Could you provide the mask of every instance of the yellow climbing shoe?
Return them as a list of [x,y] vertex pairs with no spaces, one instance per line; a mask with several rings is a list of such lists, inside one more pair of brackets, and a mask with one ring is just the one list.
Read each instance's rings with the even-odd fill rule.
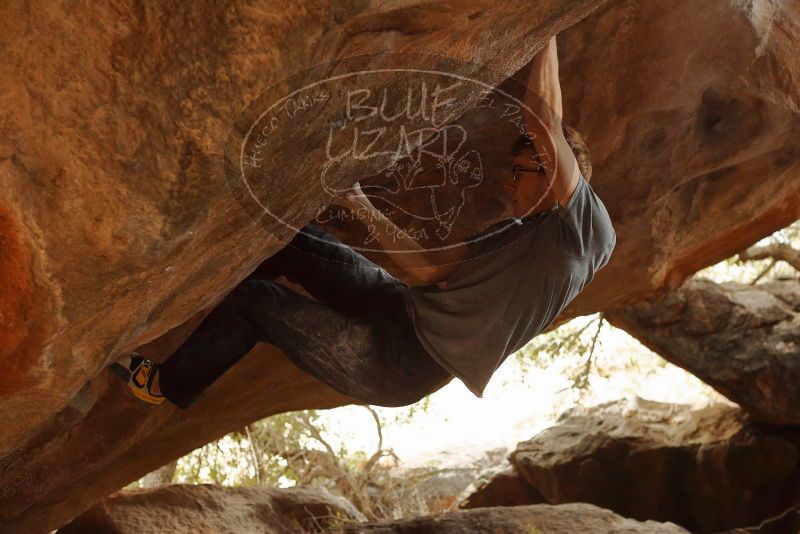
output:
[[158,365],[137,353],[133,352],[128,358],[122,362],[114,364],[115,367],[114,372],[124,379],[127,374],[127,384],[130,390],[135,397],[140,400],[151,405],[160,405],[164,400],[164,396],[159,394],[152,393],[151,388],[153,381],[158,369]]

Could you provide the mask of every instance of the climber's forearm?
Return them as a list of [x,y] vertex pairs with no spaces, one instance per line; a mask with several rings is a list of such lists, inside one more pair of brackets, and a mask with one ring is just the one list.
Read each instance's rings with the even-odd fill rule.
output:
[[546,47],[537,54],[533,61],[526,91],[524,117],[526,126],[537,152],[537,158],[542,164],[545,175],[551,185],[554,197],[561,206],[565,206],[571,198],[577,186],[580,173],[574,154],[565,137],[561,122],[563,114],[562,97],[559,76],[556,39],[554,36]]
[[431,259],[425,249],[368,201],[364,201],[364,208],[370,213],[367,220],[371,221],[371,236],[376,239],[381,249],[391,254],[392,260],[412,278],[421,284],[427,284],[435,281],[438,274],[438,268]]
[[554,36],[544,48],[537,53],[532,62],[527,85],[526,96],[526,104],[542,121],[546,126],[560,128],[563,115],[562,93],[560,85],[556,38]]

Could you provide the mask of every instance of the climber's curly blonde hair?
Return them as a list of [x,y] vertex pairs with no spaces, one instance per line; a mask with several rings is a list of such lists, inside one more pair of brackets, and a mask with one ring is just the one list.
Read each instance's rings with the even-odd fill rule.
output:
[[565,137],[575,156],[580,170],[584,177],[587,181],[591,180],[592,170],[591,154],[582,135],[576,130],[569,126],[564,126],[564,131]]
[[[569,126],[564,126],[563,129],[565,137],[576,158],[580,170],[584,177],[587,181],[591,180],[592,170],[591,154],[581,134],[576,130]],[[530,138],[525,134],[521,134],[515,141],[512,147],[512,156],[518,155],[524,147],[532,147],[533,144]]]

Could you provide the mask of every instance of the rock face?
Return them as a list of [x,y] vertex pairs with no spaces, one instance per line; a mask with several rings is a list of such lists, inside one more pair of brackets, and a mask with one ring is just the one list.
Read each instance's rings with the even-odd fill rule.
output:
[[788,510],[775,518],[771,518],[754,527],[730,530],[732,531],[723,534],[794,534],[800,531],[800,506],[796,506]]
[[[508,1],[500,7],[487,0],[420,2],[408,0],[315,3],[289,0],[279,10],[237,2],[178,8],[153,5],[86,6],[2,4],[0,122],[0,280],[0,358],[4,371],[0,380],[0,530],[37,532],[59,527],[103,496],[163,464],[250,421],[289,409],[330,407],[351,401],[300,372],[276,351],[260,345],[189,411],[147,410],[130,401],[105,372],[106,364],[138,346],[157,361],[172,352],[214,304],[288,237],[279,225],[257,224],[243,213],[222,179],[224,144],[236,115],[270,85],[315,63],[381,50],[440,54],[477,62],[511,77],[558,31],[566,122],[584,133],[595,160],[593,185],[610,210],[619,241],[611,263],[561,317],[619,306],[679,285],[694,271],[737,252],[800,216],[800,153],[798,149],[798,13],[795,5],[731,0],[658,2],[579,0]],[[298,174],[279,184],[294,226],[327,198]],[[285,168],[302,168],[308,146],[286,152]],[[350,185],[365,174],[338,175],[339,185]],[[387,75],[387,88],[402,82]]]
[[276,534],[294,534],[301,531],[322,532],[331,528],[335,520],[364,521],[363,515],[346,499],[331,494],[320,488],[302,488],[272,489],[263,487],[245,488],[232,488],[205,484],[201,485],[171,485],[155,489],[124,491],[109,497],[79,516],[69,524],[58,530],[58,534],[156,534],[168,532],[172,534],[208,534],[224,532]]
[[487,508],[447,513],[436,516],[385,523],[348,526],[341,534],[483,534],[489,532],[496,534],[544,533],[553,534],[572,534],[580,532],[588,532],[599,534],[645,533],[650,534],[683,534],[689,532],[675,524],[650,521],[640,522],[625,518],[592,505],[583,503],[557,505],[535,505]]
[[457,504],[460,509],[469,509],[487,507],[499,505],[506,506],[517,506],[531,504],[547,503],[547,501],[536,489],[520,476],[513,466],[500,465],[481,474],[479,478],[463,491],[464,498]]
[[[498,447],[477,453],[473,451],[456,455],[451,451],[446,452],[442,451],[416,460],[420,465],[409,467],[401,465],[391,469],[391,480],[402,483],[401,489],[398,493],[408,495],[404,502],[413,503],[417,514],[432,515],[452,510],[462,499],[464,494],[473,484],[476,478],[500,462],[505,462],[505,456],[511,451],[506,447]],[[535,501],[526,501],[519,504],[530,504]],[[405,513],[393,517],[407,517]]]
[[[522,68],[553,34],[574,24],[602,2],[598,0],[546,0],[533,6],[522,0],[507,2],[499,9],[489,0],[428,3],[405,0],[313,3],[291,0],[276,8],[240,2],[182,7],[132,4],[106,7],[4,4],[0,9],[2,47],[0,120],[0,244],[1,313],[0,356],[4,371],[0,381],[0,530],[38,532],[60,526],[98,499],[164,463],[253,420],[290,409],[334,406],[351,401],[301,373],[276,351],[262,346],[223,380],[203,402],[184,414],[170,408],[148,411],[128,401],[104,369],[126,351],[158,339],[144,351],[155,360],[167,356],[218,301],[288,237],[282,224],[257,224],[243,212],[224,180],[224,146],[237,114],[275,82],[317,63],[379,51],[446,54],[465,60],[474,58],[507,77]],[[302,213],[329,199],[296,173],[292,182],[274,183],[290,192],[283,196],[294,226],[303,225]],[[284,162],[286,169],[300,169],[312,147],[296,146]],[[362,176],[356,173],[337,177],[350,185]],[[389,76],[384,83],[400,85],[402,78]]]
[[649,302],[640,302],[622,309],[609,311],[606,315],[612,324],[625,330],[662,357],[692,373],[738,404],[756,420],[775,424],[792,425],[800,424],[800,323],[800,282],[789,280],[751,285],[732,283],[718,284],[709,280],[693,279],[680,288]]
[[[694,272],[743,250],[749,244],[798,218],[795,162],[798,154],[797,117],[800,101],[796,48],[800,35],[800,13],[797,6],[765,1],[742,2],[681,0],[666,5],[655,2],[610,2],[576,26],[559,35],[565,120],[583,133],[590,148],[596,174],[591,183],[610,210],[619,240],[610,264],[574,304],[572,311],[590,312],[649,297],[655,292],[675,288]],[[749,188],[762,177],[782,175],[772,186]]]
[[[527,483],[549,503],[589,502],[631,518],[674,522],[694,532],[714,532],[757,524],[768,518],[776,516],[800,500],[796,481],[800,473],[800,429],[765,427],[753,424],[735,406],[719,405],[693,411],[686,406],[660,403],[639,399],[635,402],[616,402],[591,408],[570,410],[560,417],[558,424],[519,444],[509,458],[519,479]],[[492,501],[479,492],[485,506],[506,505],[501,494],[495,494]]]
[[277,534],[294,534],[298,532],[320,532],[345,534],[368,533],[506,533],[536,532],[561,533],[590,532],[600,534],[624,533],[679,534],[688,532],[676,525],[630,520],[592,505],[581,503],[556,506],[540,505],[489,508],[471,511],[452,512],[410,520],[381,523],[366,523],[364,518],[347,500],[317,488],[292,488],[280,490],[264,488],[231,488],[208,485],[175,485],[149,490],[124,491],[105,499],[60,530],[57,534],[160,534],[166,532],[178,534],[209,534],[223,532]]

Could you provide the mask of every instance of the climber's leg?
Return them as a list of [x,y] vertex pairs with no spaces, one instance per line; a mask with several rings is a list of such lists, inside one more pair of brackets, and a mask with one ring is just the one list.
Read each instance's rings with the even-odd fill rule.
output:
[[407,285],[395,278],[381,267],[343,243],[331,234],[312,224],[308,224],[292,240],[289,244],[261,264],[248,278],[273,279],[282,273],[289,281],[301,284],[315,299],[345,314],[352,315],[362,315],[382,312],[380,299],[392,293],[407,289]]
[[385,304],[390,311],[386,315],[374,314],[368,318],[349,317],[278,284],[264,280],[247,279],[230,293],[206,318],[190,337],[159,369],[160,388],[166,399],[185,409],[209,386],[252,348],[259,341],[269,342],[280,348],[297,366],[341,393],[368,403],[386,406],[399,406],[415,402],[450,377],[423,349],[404,313],[398,313],[401,303],[396,294],[388,296]]

